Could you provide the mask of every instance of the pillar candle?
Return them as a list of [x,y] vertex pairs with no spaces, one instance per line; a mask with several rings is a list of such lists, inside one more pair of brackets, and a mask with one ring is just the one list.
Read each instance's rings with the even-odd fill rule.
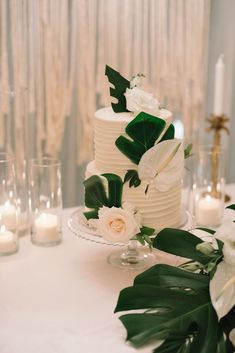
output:
[[200,199],[198,202],[196,210],[196,219],[198,224],[203,226],[210,225],[217,225],[220,223],[221,217],[221,200],[219,199],[214,198],[209,195],[205,197]]
[[6,204],[0,205],[0,219],[2,224],[9,230],[13,230],[15,229],[17,224],[16,211],[16,207],[8,202],[4,203]]
[[15,234],[10,231],[6,230],[5,226],[1,226],[0,231],[0,252],[1,254],[5,254],[13,252],[16,250],[16,244],[14,235]]
[[215,116],[222,116],[224,112],[224,73],[225,69],[224,62],[224,58],[223,54],[221,54],[217,61],[215,69],[215,77],[214,96],[214,110],[213,112]]
[[35,219],[34,226],[34,238],[36,242],[43,243],[49,243],[58,241],[60,238],[60,236],[58,228],[58,218],[56,215],[47,213],[42,213]]

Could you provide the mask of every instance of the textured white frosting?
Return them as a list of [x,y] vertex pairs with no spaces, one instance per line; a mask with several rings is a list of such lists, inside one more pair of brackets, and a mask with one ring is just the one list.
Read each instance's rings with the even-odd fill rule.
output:
[[[131,113],[115,113],[110,106],[99,110],[95,112],[94,147],[95,145],[95,161],[97,169],[103,172],[111,172],[123,176],[128,169],[137,169],[135,164],[132,163],[123,153],[119,151],[115,144],[116,139],[121,135],[128,137],[125,132],[125,129],[128,124],[135,116]],[[170,123],[172,118],[172,114],[168,111],[163,108],[160,112],[162,118],[167,122],[167,127]]]
[[[139,187],[135,188],[129,188],[128,183],[124,183],[123,196],[123,201],[127,201],[132,203],[135,207],[141,214],[142,218],[142,224],[146,226],[152,227],[159,230],[165,227],[176,227],[180,224],[181,220],[181,211],[180,207],[181,201],[181,182],[179,181],[176,185],[166,192],[160,192],[150,184],[147,194],[145,194],[146,184],[142,183]],[[92,161],[87,165],[85,178],[87,178],[95,174],[99,175],[104,173],[97,169],[95,161]]]
[[[95,174],[100,174],[108,172],[117,174],[123,178],[129,168],[137,170],[137,166],[133,163],[123,154],[119,150],[115,144],[116,139],[121,135],[126,136],[125,129],[128,124],[135,116],[131,113],[115,113],[110,107],[98,110],[95,114],[95,132],[94,136],[95,150],[95,160],[91,162],[87,165],[86,173],[85,177],[87,178]],[[181,181],[177,181],[175,185],[171,189],[166,192],[160,192],[150,184],[147,194],[145,194],[146,185],[143,181],[140,186],[136,188],[129,188],[128,182],[124,185],[123,196],[123,201],[131,202],[142,215],[142,224],[159,230],[165,227],[177,227],[181,221]],[[162,109],[160,114],[162,118],[166,120],[167,126],[170,124],[172,115],[169,111]]]

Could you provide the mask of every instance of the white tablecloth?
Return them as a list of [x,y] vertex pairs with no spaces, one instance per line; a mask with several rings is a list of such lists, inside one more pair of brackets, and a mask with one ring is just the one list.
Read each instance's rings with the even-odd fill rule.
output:
[[[47,248],[38,247],[31,244],[29,236],[25,236],[20,239],[20,249],[18,253],[10,256],[0,258],[0,353],[90,353],[97,351],[104,353],[127,353],[136,352],[125,340],[125,330],[118,319],[119,314],[113,313],[121,289],[132,284],[133,279],[139,272],[115,269],[106,262],[107,255],[116,248],[109,246],[97,244],[78,238],[69,231],[67,225],[67,219],[73,210],[69,209],[64,211],[64,221],[63,242],[58,246]],[[228,191],[235,201],[235,186],[228,186]],[[137,352],[150,352],[151,350],[147,347]],[[227,211],[227,217],[231,216],[233,211]]]

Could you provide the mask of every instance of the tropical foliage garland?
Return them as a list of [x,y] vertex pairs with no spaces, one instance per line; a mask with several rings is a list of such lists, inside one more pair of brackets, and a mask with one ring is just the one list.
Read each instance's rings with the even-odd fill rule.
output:
[[[127,331],[127,338],[135,347],[139,347],[149,342],[155,342],[154,353],[235,353],[235,313],[234,309],[235,301],[235,264],[226,264],[228,260],[223,252],[225,245],[220,239],[215,238],[213,230],[203,228],[202,230],[213,239],[212,243],[206,242],[189,232],[176,229],[164,229],[158,234],[153,243],[154,247],[168,253],[190,259],[178,268],[162,264],[155,265],[135,278],[133,286],[121,290],[115,312],[132,310],[137,312],[124,314],[120,318]],[[221,272],[221,268],[227,267],[231,273]],[[235,210],[235,204],[228,207]],[[222,280],[223,284],[219,285]]]

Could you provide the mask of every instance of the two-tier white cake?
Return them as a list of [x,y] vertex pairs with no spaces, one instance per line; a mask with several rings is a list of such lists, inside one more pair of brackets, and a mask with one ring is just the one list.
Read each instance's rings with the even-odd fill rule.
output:
[[[100,175],[103,173],[113,173],[119,175],[124,180],[125,175],[128,170],[137,170],[138,166],[135,164],[119,150],[115,143],[120,135],[127,136],[125,130],[127,126],[134,118],[134,114],[130,112],[116,113],[110,107],[101,109],[95,112],[94,121],[94,137],[95,159],[87,165],[86,172],[86,178],[96,174]],[[130,187],[128,183],[124,183],[123,196],[123,201],[127,201],[131,203],[141,215],[143,225],[159,230],[165,227],[178,227],[181,221],[181,177],[174,180],[171,187],[166,191],[160,191],[151,182],[146,193],[146,182],[142,182],[138,187]],[[170,125],[172,116],[171,112],[162,108],[159,112],[158,117],[166,121],[166,128]],[[147,132],[151,135],[151,130]],[[182,169],[181,165],[177,166]]]

